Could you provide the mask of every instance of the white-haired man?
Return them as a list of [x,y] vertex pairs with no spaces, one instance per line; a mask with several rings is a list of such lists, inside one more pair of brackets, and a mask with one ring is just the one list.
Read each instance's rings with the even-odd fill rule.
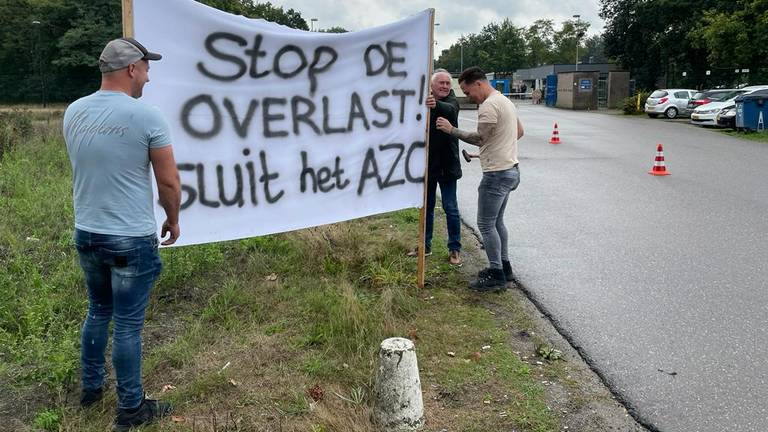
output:
[[[459,157],[458,139],[440,130],[435,126],[437,118],[444,118],[454,126],[458,126],[458,118],[459,106],[452,88],[452,82],[450,73],[443,69],[436,69],[433,74],[431,80],[431,95],[427,97],[426,104],[431,110],[430,123],[428,181],[425,235],[425,254],[430,256],[431,252],[434,222],[434,210],[436,203],[436,192],[439,184],[441,195],[442,207],[446,215],[448,238],[447,246],[449,253],[448,259],[451,264],[459,266],[462,262],[460,254],[461,248],[460,234],[461,223],[457,200],[457,181],[462,175]],[[408,254],[415,257],[418,250],[414,250]]]

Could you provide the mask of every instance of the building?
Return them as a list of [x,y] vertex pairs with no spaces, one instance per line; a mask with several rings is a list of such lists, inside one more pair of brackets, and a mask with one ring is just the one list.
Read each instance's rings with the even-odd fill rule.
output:
[[[621,100],[629,96],[631,86],[628,73],[621,70],[618,65],[611,63],[589,63],[587,64],[563,64],[543,65],[535,68],[521,69],[514,73],[513,82],[517,85],[525,85],[527,89],[542,89],[548,104],[553,105],[555,100],[552,90],[556,89],[557,84],[552,85],[547,90],[547,81],[548,77],[574,73],[592,72],[597,74],[597,82],[590,88],[596,92],[596,99],[598,108],[617,107]],[[566,75],[572,80],[574,75]]]

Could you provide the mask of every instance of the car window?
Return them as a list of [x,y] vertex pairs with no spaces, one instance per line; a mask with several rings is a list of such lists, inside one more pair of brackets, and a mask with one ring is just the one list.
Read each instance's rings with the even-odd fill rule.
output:
[[674,93],[675,98],[682,99],[687,99],[690,97],[688,92],[684,91],[680,91]]
[[652,98],[661,98],[666,96],[669,94],[665,91],[661,90],[656,90],[649,96]]
[[703,99],[705,97],[706,93],[702,92],[696,92],[692,98],[693,99]]
[[745,93],[745,91],[743,90],[736,90],[724,96],[721,100],[722,101],[727,101],[731,100],[735,98],[739,95]]
[[711,92],[706,96],[710,99],[714,101],[721,101],[725,100],[729,98],[734,94],[734,90],[729,90],[727,91],[715,91]]

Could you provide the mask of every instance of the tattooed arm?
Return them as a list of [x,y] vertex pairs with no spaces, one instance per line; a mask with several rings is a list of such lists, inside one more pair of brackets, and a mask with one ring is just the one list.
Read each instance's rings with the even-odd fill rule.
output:
[[484,145],[486,141],[492,134],[496,126],[496,123],[479,123],[477,132],[465,131],[452,126],[445,118],[438,118],[436,123],[438,129],[458,138],[467,143],[478,146]]

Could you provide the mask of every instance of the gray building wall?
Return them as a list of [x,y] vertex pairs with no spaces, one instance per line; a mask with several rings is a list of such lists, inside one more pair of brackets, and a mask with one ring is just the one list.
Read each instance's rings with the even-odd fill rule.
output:
[[629,72],[619,71],[613,71],[608,74],[607,91],[608,95],[607,104],[607,108],[622,108],[623,100],[629,96],[629,85],[630,77]]
[[572,72],[558,73],[558,82],[556,107],[568,109],[583,110],[598,109],[598,86],[599,72]]

